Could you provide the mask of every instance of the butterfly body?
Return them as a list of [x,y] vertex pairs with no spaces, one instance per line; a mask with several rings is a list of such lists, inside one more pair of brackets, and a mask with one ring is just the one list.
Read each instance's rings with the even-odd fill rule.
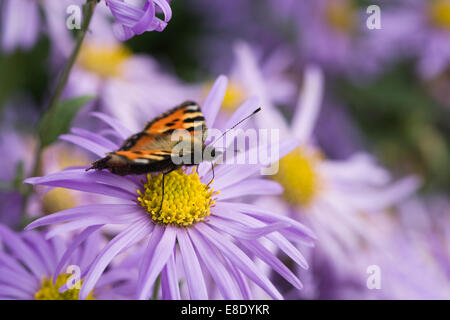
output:
[[[152,172],[171,171],[182,166],[190,166],[199,164],[200,160],[195,157],[195,150],[200,150],[204,154],[208,154],[211,156],[204,160],[212,160],[216,154],[214,148],[210,148],[208,153],[204,152],[207,147],[205,144],[207,127],[206,126],[204,117],[198,105],[195,102],[187,101],[180,105],[162,114],[146,124],[144,130],[129,137],[118,150],[106,154],[106,156],[96,161],[87,170],[94,169],[99,170],[106,169],[115,174],[121,175],[138,174],[142,174]],[[174,156],[180,156],[180,153],[174,154],[174,150],[180,143],[184,143],[185,150],[191,150],[184,153],[183,156],[184,162],[174,162]],[[172,134],[181,129],[189,134],[190,139],[181,141],[172,138]]]

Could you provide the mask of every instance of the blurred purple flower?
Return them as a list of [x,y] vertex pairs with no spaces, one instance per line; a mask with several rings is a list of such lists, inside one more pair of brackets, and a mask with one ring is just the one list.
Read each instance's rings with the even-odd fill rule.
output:
[[20,220],[20,216],[22,208],[22,196],[18,190],[14,190],[14,180],[19,173],[20,175],[19,166],[22,166],[23,170],[22,174],[28,174],[30,170],[31,159],[35,145],[31,138],[18,133],[11,127],[10,123],[2,123],[0,146],[0,152],[8,156],[3,157],[1,162],[2,170],[0,170],[0,182],[1,186],[0,193],[1,204],[0,209],[0,222],[10,227],[17,227]]
[[418,71],[422,77],[429,79],[438,76],[448,69],[450,62],[450,0],[408,0],[406,1],[399,1],[383,9],[382,18],[382,29],[375,32],[375,37],[371,38],[373,51],[385,60],[390,60],[401,57],[413,57],[418,59]]
[[[134,130],[139,130],[145,121],[162,112],[166,111],[168,107],[188,99],[198,99],[201,95],[202,91],[200,86],[185,84],[169,73],[161,70],[160,65],[152,57],[142,54],[134,54],[122,43],[111,37],[108,25],[102,15],[93,18],[93,33],[87,36],[68,81],[64,94],[69,97],[74,97],[82,95],[92,95],[98,97],[98,105],[101,111],[117,118],[126,126]],[[80,114],[84,123],[86,112],[93,110],[87,105]],[[100,6],[101,10],[106,9]]]
[[[62,239],[57,237],[47,241],[42,234],[34,231],[15,233],[3,225],[0,225],[0,299],[11,299],[28,300],[37,299],[52,300],[77,299],[79,289],[74,288],[68,289],[66,285],[70,275],[65,273],[63,268],[70,265],[79,267],[81,271],[86,269],[91,261],[95,256],[101,243],[97,233],[89,238],[84,244],[77,247],[72,257],[63,256],[66,246]],[[134,271],[130,268],[111,267],[103,276],[91,294],[89,298],[100,299],[110,299],[117,298],[124,299],[129,297],[123,296],[121,288],[125,288],[134,282],[131,278]],[[91,233],[99,228],[93,227],[86,231]],[[69,245],[73,247],[74,243]]]
[[240,49],[241,60],[245,61],[248,85],[253,88],[252,93],[260,97],[265,112],[255,118],[260,128],[280,128],[280,139],[296,138],[300,142],[295,150],[281,159],[279,163],[279,173],[273,178],[282,184],[284,191],[283,197],[265,199],[265,206],[279,209],[277,210],[304,220],[316,232],[320,241],[315,250],[321,250],[333,263],[336,272],[349,269],[354,258],[363,247],[362,242],[367,246],[376,246],[380,243],[376,230],[367,222],[372,213],[382,212],[399,203],[415,192],[420,185],[419,178],[410,176],[392,184],[389,172],[376,164],[375,159],[366,153],[357,153],[344,160],[327,160],[316,145],[312,135],[320,109],[324,85],[323,73],[315,66],[306,67],[303,84],[295,111],[289,124],[272,103],[263,77],[249,48],[242,45]]
[[[172,16],[171,8],[166,0],[146,0],[144,5],[141,9],[134,4],[127,3],[126,0],[105,0],[117,22],[114,27],[115,33],[119,40],[124,41],[130,39],[135,35],[139,35],[148,31],[156,31],[160,32],[164,30]],[[156,16],[156,6],[157,4],[164,14],[164,20],[162,20]]]
[[365,11],[359,8],[355,0],[308,0],[300,1],[284,0],[282,1],[271,1],[274,14],[285,21],[289,21],[299,48],[299,54],[307,63],[318,64],[326,71],[337,72],[361,78],[363,72],[368,75],[378,71],[379,64],[376,58],[372,53],[373,48],[367,45],[372,33],[366,26],[366,20],[368,16]]
[[40,28],[40,22],[39,10],[37,1],[21,0],[2,0],[1,27],[2,32],[1,37],[1,46],[3,51],[10,52],[18,48],[29,50],[34,45],[37,40]]
[[[212,175],[210,163],[201,163],[197,174],[178,171],[167,176],[166,183],[177,183],[176,189],[167,188],[168,194],[180,189],[191,197],[195,197],[194,208],[188,210],[182,196],[175,193],[168,195],[161,210],[153,210],[149,206],[159,206],[150,197],[160,200],[161,174],[153,177],[118,176],[106,171],[87,172],[83,169],[68,170],[42,177],[30,178],[25,181],[30,184],[55,186],[106,195],[121,200],[123,204],[104,204],[84,206],[62,211],[37,220],[26,228],[29,229],[44,225],[68,222],[52,230],[53,235],[79,229],[114,224],[120,224],[128,226],[105,246],[92,263],[87,273],[83,277],[84,281],[80,292],[81,298],[87,297],[106,267],[115,256],[147,237],[148,246],[142,256],[137,297],[141,299],[149,299],[155,279],[161,274],[162,297],[166,299],[180,299],[180,294],[175,260],[182,261],[190,299],[205,299],[209,297],[205,277],[207,270],[224,299],[251,299],[248,279],[263,289],[271,298],[282,299],[281,295],[264,273],[260,271],[250,257],[257,256],[297,288],[303,287],[298,278],[275,256],[260,243],[259,239],[266,239],[284,251],[295,263],[307,269],[307,262],[290,241],[312,245],[314,237],[310,230],[298,222],[253,205],[229,200],[252,195],[277,194],[282,191],[278,183],[254,176],[266,165],[256,164],[237,165],[233,164],[216,165],[215,178],[211,183]],[[85,132],[64,136],[64,138],[100,156],[111,150],[117,150],[119,145],[95,133]],[[203,113],[209,127],[213,126],[226,90],[227,78],[222,76],[217,79],[203,105]],[[125,139],[133,133],[117,121],[102,114],[95,114],[114,129],[115,135]],[[231,123],[256,109],[255,99],[242,105],[230,119]],[[293,142],[288,139],[280,146],[280,157],[291,150]],[[185,220],[191,215],[195,215],[195,220]],[[176,218],[178,222],[166,223]],[[221,190],[219,195],[212,190]],[[204,205],[206,209],[199,208]]]

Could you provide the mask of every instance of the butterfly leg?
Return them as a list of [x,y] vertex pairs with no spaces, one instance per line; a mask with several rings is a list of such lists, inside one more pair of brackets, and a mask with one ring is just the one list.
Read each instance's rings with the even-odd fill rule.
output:
[[209,162],[211,163],[211,167],[213,176],[209,183],[206,185],[208,186],[213,182],[215,178],[214,165],[213,161]]
[[173,171],[178,168],[175,166],[170,169],[170,170],[166,172],[162,172],[163,176],[162,177],[162,194],[161,198],[160,207],[158,212],[160,212],[162,209],[164,198],[164,190],[165,183],[164,185],[165,180],[165,176]]

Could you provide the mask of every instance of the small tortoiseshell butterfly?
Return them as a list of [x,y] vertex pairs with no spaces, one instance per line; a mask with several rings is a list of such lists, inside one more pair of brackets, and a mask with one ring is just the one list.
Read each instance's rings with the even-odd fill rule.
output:
[[[198,104],[191,101],[186,101],[180,105],[164,113],[147,123],[143,131],[137,133],[126,139],[120,149],[111,153],[107,153],[106,157],[100,159],[94,162],[86,171],[93,169],[99,170],[106,169],[113,173],[118,175],[141,174],[153,172],[162,172],[166,174],[183,166],[191,166],[200,164],[194,156],[194,151],[201,150],[203,155],[210,156],[201,160],[211,161],[218,155],[212,146],[214,142],[209,146],[205,145],[207,129],[204,117]],[[178,129],[188,130],[190,137],[190,152],[186,155],[189,161],[179,164],[174,163],[172,156],[180,156],[180,154],[174,154],[174,148],[180,142],[172,139],[171,135]],[[246,117],[225,132],[222,136],[227,132],[262,109],[258,108],[250,115]],[[205,148],[209,148],[206,153]]]
[[[121,148],[116,151],[109,153],[105,157],[94,162],[87,170],[94,169],[98,170],[107,169],[111,172],[118,175],[141,174],[152,172],[165,171],[169,172],[178,168],[182,165],[189,166],[196,165],[193,151],[190,163],[175,164],[172,160],[172,153],[175,146],[179,141],[172,140],[171,135],[175,130],[182,129],[187,130],[191,135],[192,150],[205,150],[206,133],[207,129],[204,117],[198,105],[195,102],[187,101],[180,105],[162,114],[146,124],[144,130],[131,136],[125,140]],[[213,158],[217,155],[213,147],[209,153]],[[195,148],[198,143],[202,149]]]
[[[182,166],[191,166],[199,164],[194,155],[194,150],[201,150],[203,155],[210,155],[210,158],[203,158],[202,160],[212,161],[217,155],[215,150],[212,146],[214,142],[209,146],[205,145],[207,129],[204,117],[199,106],[195,102],[187,101],[180,105],[162,114],[146,124],[144,130],[129,137],[117,151],[107,153],[105,157],[95,161],[86,171],[93,169],[98,170],[106,169],[113,173],[118,175],[141,174],[153,172],[163,172],[161,208],[164,197],[164,179],[165,175]],[[189,159],[188,163],[181,163],[177,164],[173,162],[174,148],[180,142],[173,139],[171,135],[178,129],[188,130],[190,137],[190,151],[187,155]],[[231,128],[224,132],[222,136],[242,122],[262,109],[258,108],[250,115],[241,120]],[[205,148],[210,148],[207,153]]]

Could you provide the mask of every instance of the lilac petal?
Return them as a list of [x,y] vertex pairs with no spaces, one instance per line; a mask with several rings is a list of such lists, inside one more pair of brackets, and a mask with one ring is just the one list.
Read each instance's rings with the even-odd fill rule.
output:
[[259,100],[257,97],[251,97],[243,103],[231,116],[227,121],[224,127],[224,129],[226,129],[230,128],[240,121],[246,117],[250,115],[258,108]]
[[178,279],[175,261],[175,249],[173,255],[171,255],[161,273],[161,284],[162,298],[168,300],[179,300],[181,299],[178,281]]
[[271,252],[260,243],[257,241],[247,241],[243,240],[242,244],[259,257],[263,261],[282,276],[290,283],[299,290],[303,288],[303,286],[301,282],[289,268],[288,268]]
[[[111,240],[99,254],[92,264],[84,280],[80,293],[80,299],[84,300],[89,294],[105,269],[115,256],[119,254],[128,244],[142,239],[141,231],[147,228],[146,222],[148,223],[147,217],[145,217],[139,222],[131,225]],[[140,239],[136,239],[138,234]]]
[[30,178],[35,179],[40,183],[52,181],[65,180],[83,181],[84,182],[99,183],[116,187],[135,195],[137,191],[141,186],[137,184],[130,179],[120,176],[104,171],[93,171],[87,172],[82,169],[71,169],[52,174],[47,175],[43,177],[37,178]]
[[234,278],[235,278],[241,292],[244,300],[251,300],[252,298],[251,290],[247,279],[242,272],[238,269],[236,267],[230,260],[225,257],[223,257],[223,259],[228,270],[230,270]]
[[194,232],[191,232],[190,235],[191,239],[195,246],[198,254],[207,268],[214,280],[217,284],[219,290],[224,299],[228,300],[231,299],[241,299],[242,297],[237,287],[235,282],[227,270],[221,262],[217,257],[214,251],[207,242],[206,242]]
[[32,275],[27,272],[23,265],[20,264],[16,259],[9,255],[5,253],[0,251],[0,265],[5,268],[7,268],[11,270],[15,273],[20,275],[23,278],[27,278],[27,281],[34,281],[35,279]]
[[106,153],[112,151],[102,145],[96,143],[86,138],[71,134],[64,134],[59,136],[59,139],[68,142],[72,143],[79,146],[88,151],[91,152],[100,157],[104,157]]
[[214,124],[217,115],[220,109],[222,103],[225,96],[228,81],[226,76],[222,75],[217,78],[209,92],[208,96],[206,97],[202,111],[206,120],[207,127],[212,128]]
[[[254,165],[248,164],[243,164],[241,165],[235,165],[229,170],[221,175],[217,174],[213,186],[218,189],[221,190],[227,187],[238,183],[242,181],[255,174],[259,173],[261,169],[265,167],[270,164],[258,164]],[[279,155],[269,162],[273,163],[277,161],[284,156],[289,153],[293,150],[298,146],[298,140],[294,139],[289,139],[280,143],[279,150]],[[250,149],[246,152],[258,152],[258,149],[268,147],[266,146],[257,146]],[[212,176],[212,172],[210,172],[208,176],[207,174],[204,179],[205,181],[209,181]],[[224,166],[227,164],[219,166],[219,169]],[[270,145],[269,147],[268,154],[270,154]]]
[[220,199],[221,201],[235,198],[240,197],[252,195],[278,195],[282,193],[283,189],[281,185],[277,182],[269,180],[263,179],[248,179],[237,184],[220,190]]
[[[218,212],[216,213],[227,219],[228,211],[235,211],[240,212],[248,216],[252,216],[259,220],[269,223],[280,222],[280,221],[289,223],[291,225],[290,229],[297,232],[300,237],[310,239],[316,240],[317,239],[313,231],[301,223],[290,218],[282,215],[276,215],[272,212],[265,210],[253,205],[242,203],[237,203],[225,202],[221,203],[217,202],[215,209],[222,209],[222,213]],[[241,219],[241,215],[237,215],[240,219]]]
[[57,278],[61,272],[62,268],[64,267],[71,257],[72,255],[79,246],[94,232],[98,230],[101,226],[102,225],[96,225],[89,227],[84,230],[71,241],[69,246],[60,260],[57,266],[54,271],[53,276],[53,284],[55,284]]
[[106,148],[110,150],[115,150],[119,148],[119,146],[110,140],[101,135],[89,131],[84,129],[78,128],[72,128],[71,131],[72,133],[77,135],[88,139],[100,145],[102,145]]
[[131,224],[142,218],[142,215],[136,215],[132,214],[128,216],[124,215],[116,217],[108,217],[102,216],[96,217],[96,216],[88,218],[75,220],[53,228],[46,234],[46,238],[48,239],[52,238],[57,235],[66,234],[73,231],[95,225],[102,225],[110,224],[108,225],[117,224]]
[[117,283],[125,281],[135,281],[137,274],[131,270],[125,269],[119,267],[110,270],[103,274],[104,275],[100,278],[95,287],[96,291],[104,287],[113,286]]
[[172,16],[172,11],[170,6],[169,5],[168,1],[164,0],[153,0],[161,9],[164,15],[164,22],[168,22],[171,20]]
[[0,293],[2,296],[6,296],[17,299],[24,300],[30,300],[34,297],[27,293],[16,287],[13,287],[8,285],[0,284]]
[[45,266],[33,250],[23,242],[21,238],[16,234],[3,225],[0,225],[0,238],[6,245],[9,248],[13,255],[23,262],[26,267],[30,269],[33,274],[39,279],[44,275],[47,275],[46,271]]
[[409,176],[398,181],[391,185],[385,187],[380,190],[371,190],[366,193],[358,191],[357,196],[349,198],[350,203],[359,210],[371,212],[378,212],[403,201],[414,193],[421,185],[421,179],[415,176]]
[[295,137],[299,139],[301,143],[307,143],[310,139],[315,126],[318,115],[320,111],[320,106],[321,106],[324,87],[324,77],[320,69],[316,66],[311,65],[306,68],[304,75],[303,87],[299,97],[292,124],[292,132]]
[[[124,1],[112,0],[107,0],[107,4],[111,11],[115,19],[124,24],[130,27],[143,15],[143,10],[132,5],[122,2]],[[146,2],[146,7],[149,2]]]
[[[28,294],[33,295],[36,291],[38,284],[37,279],[32,277],[23,277],[21,273],[17,273],[10,269],[0,266],[0,283],[2,284],[9,285],[16,288],[28,293]],[[1,291],[0,294],[4,294]]]
[[208,224],[215,226],[217,230],[221,230],[235,237],[242,239],[250,240],[254,240],[261,237],[266,236],[271,233],[286,228],[290,226],[290,224],[283,222],[274,223],[263,227],[255,228],[250,227],[247,225],[233,223],[222,218],[218,217],[211,216],[209,219]]
[[[276,245],[298,264],[307,270],[308,265],[306,260],[302,254],[284,237],[278,232],[277,232],[266,235],[265,237],[271,241]],[[238,222],[256,226],[264,226],[264,223],[256,219],[240,214],[233,214],[233,209],[229,210],[221,210],[221,208],[216,208],[215,214],[219,215],[226,219],[234,219]],[[289,220],[293,221],[292,219]]]
[[[25,49],[30,49],[36,42],[40,28],[39,23],[39,11],[38,4],[33,1],[24,1],[11,0],[7,1],[2,1],[2,9],[0,21],[1,21],[2,37],[1,46],[3,51],[7,52],[11,52],[18,47]],[[24,20],[28,23],[23,23]]]
[[146,268],[144,269],[145,273],[145,277],[141,288],[138,293],[138,299],[148,299],[150,296],[150,291],[151,287],[163,268],[170,257],[173,253],[173,249],[175,245],[176,235],[176,228],[169,226],[167,226],[161,239],[156,245],[150,262]]
[[35,232],[26,232],[22,234],[23,239],[27,244],[29,246],[34,249],[39,256],[46,268],[46,274],[51,274],[55,267],[57,262],[56,260],[56,256],[52,255],[52,251],[51,249],[50,242],[44,240],[44,238],[39,234]]
[[137,290],[138,294],[142,290],[144,281],[147,277],[148,267],[150,264],[156,247],[160,242],[163,235],[163,228],[157,225],[153,230],[148,241],[148,244],[140,264],[139,270],[138,285]]
[[135,193],[140,187],[129,179],[105,172],[85,172],[79,169],[74,170],[66,170],[42,177],[34,177],[25,179],[24,182],[35,185],[42,185],[65,188],[69,189],[96,193],[118,198],[135,201],[137,198],[137,193]]
[[139,212],[140,208],[135,204],[100,204],[96,205],[88,205],[76,207],[68,209],[55,213],[45,216],[34,221],[25,228],[25,230],[33,229],[41,226],[58,223],[98,216],[101,217],[116,217],[130,214],[131,213]]
[[186,230],[179,230],[177,233],[177,238],[182,258],[185,274],[190,295],[191,300],[199,300],[208,299],[208,295],[204,279],[198,259],[189,237]]
[[257,96],[260,100],[262,106],[262,110],[260,114],[255,116],[255,120],[259,123],[259,128],[275,129],[280,130],[280,135],[283,139],[289,137],[289,130],[286,121],[279,111],[275,107],[272,102],[268,93],[269,92],[258,64],[257,60],[250,47],[246,44],[241,42],[236,45],[234,49],[237,57],[243,79],[249,89],[249,93],[253,96]]
[[90,114],[103,121],[120,134],[120,135],[124,140],[133,134],[133,132],[131,131],[120,123],[120,122],[113,118],[108,116],[105,114],[97,112],[94,112]]
[[117,39],[121,41],[125,41],[132,38],[135,34],[131,29],[131,28],[121,24],[117,22],[113,24],[113,32]]
[[148,30],[151,24],[155,17],[155,6],[152,0],[151,1],[147,1],[143,9],[143,13],[139,19],[131,28],[134,33],[138,35],[143,33]]
[[247,256],[234,244],[230,241],[224,238],[222,235],[218,234],[205,224],[199,224],[194,232],[200,232],[203,237],[207,238],[207,240],[215,246],[235,265],[250,279],[253,281],[273,298],[278,300],[284,298],[264,274],[259,271],[253,261]]

